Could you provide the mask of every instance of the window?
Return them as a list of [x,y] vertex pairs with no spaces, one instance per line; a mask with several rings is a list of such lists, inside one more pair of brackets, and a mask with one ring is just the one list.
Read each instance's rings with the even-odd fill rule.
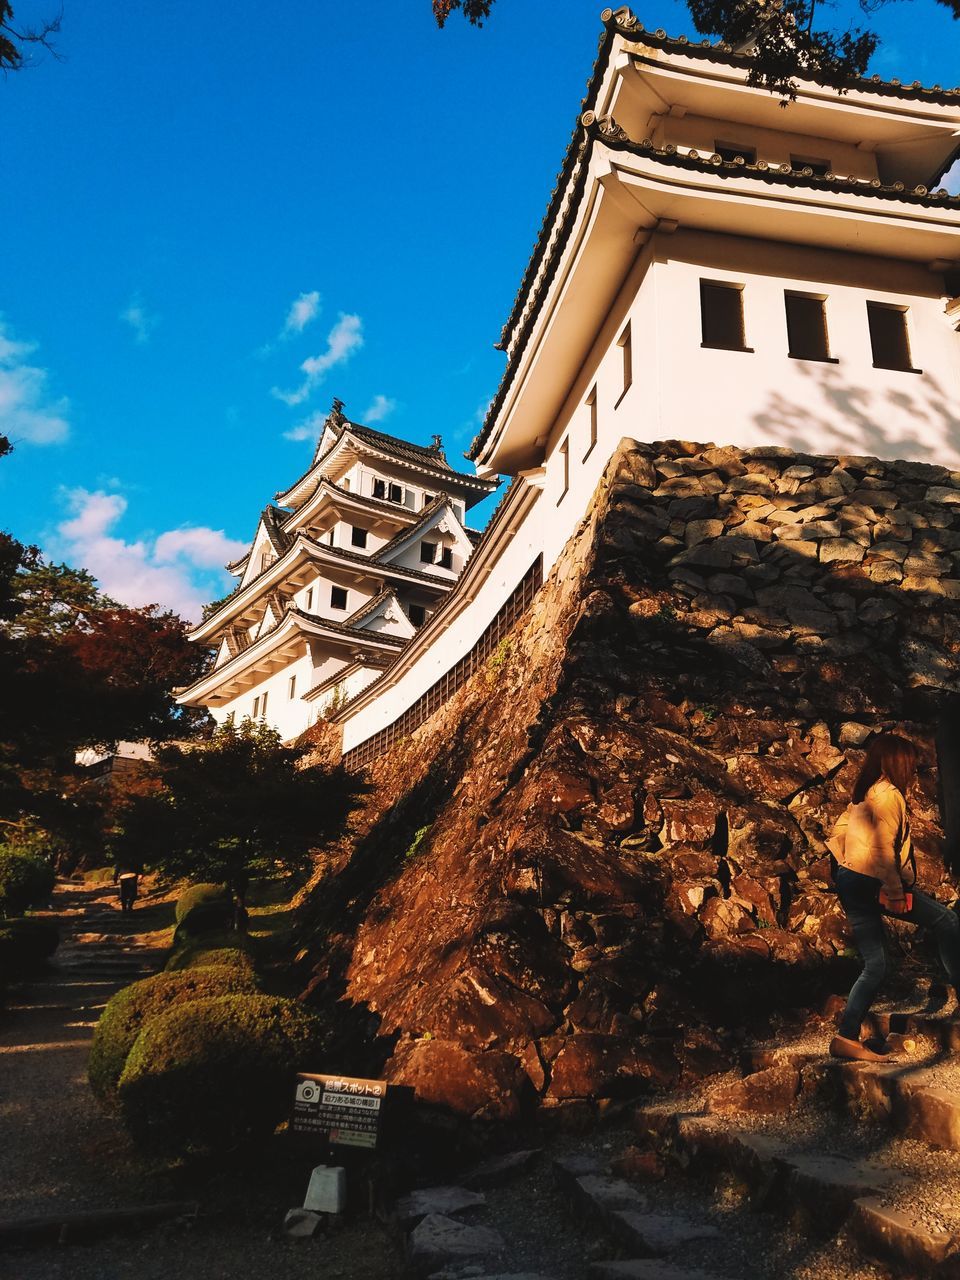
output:
[[261,717],[265,717],[267,712],[268,691],[261,696],[261,709],[260,707]]
[[425,493],[423,499],[423,507],[425,508],[431,504],[435,499],[435,495]]
[[408,615],[411,622],[414,626],[419,627],[423,625],[425,621],[426,613],[425,606],[412,604],[408,606]]
[[348,591],[342,587],[332,586],[330,601],[331,608],[344,611],[347,607],[348,597]]
[[913,368],[907,329],[907,309],[896,305],[867,301],[867,311],[874,367],[914,372],[921,372]]
[[569,439],[565,439],[559,447],[558,451],[560,456],[562,471],[562,490],[557,501],[558,506],[566,495],[569,489],[569,481],[570,477],[569,464]]
[[739,285],[700,280],[702,346],[731,350],[752,351],[745,344],[743,308],[743,287]]
[[726,162],[733,162],[741,158],[745,163],[754,164],[757,158],[756,148],[733,142],[725,142],[717,140],[715,144],[715,152],[720,155],[722,160]]
[[617,344],[620,348],[622,353],[622,389],[617,404],[632,384],[632,350],[631,327],[628,322],[620,337]]
[[422,541],[420,545],[420,560],[422,563],[431,564],[435,563],[437,547],[437,544],[429,541]]
[[817,296],[785,292],[785,303],[788,340],[788,354],[793,358],[808,360],[831,361],[825,310],[825,298]]
[[291,701],[295,696],[296,684],[296,675],[290,675],[288,683],[288,697]]
[[253,709],[253,718],[255,719],[259,717],[260,701],[260,697],[258,696],[254,698]]
[[381,499],[385,499],[386,495],[386,482],[381,479],[373,479],[373,497]]
[[313,602],[313,588],[311,588],[307,591],[305,603],[305,608],[308,613],[312,610]]
[[330,546],[335,546],[335,526],[330,529],[328,537],[328,541]]
[[825,159],[801,156],[791,154],[790,159],[791,167],[798,170],[805,168],[810,168],[815,176],[823,177],[831,172],[831,164],[829,160]]
[[348,476],[341,480],[341,486],[343,490],[349,492],[351,487],[351,482]]
[[403,504],[404,498],[404,494],[402,486],[391,482],[388,486],[387,496],[389,501],[394,503]]
[[583,456],[584,461],[588,458],[597,442],[598,426],[597,389],[594,385],[586,402],[589,416],[588,421],[589,434],[588,441],[588,446]]
[[368,530],[353,525],[351,533],[351,542],[354,547],[362,548],[366,548],[367,544]]
[[453,566],[453,553],[451,547],[441,547],[438,564],[445,569],[452,570]]

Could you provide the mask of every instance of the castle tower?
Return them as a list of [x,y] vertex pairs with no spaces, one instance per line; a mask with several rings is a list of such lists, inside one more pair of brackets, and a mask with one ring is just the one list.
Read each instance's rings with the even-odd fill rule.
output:
[[495,489],[496,482],[453,471],[446,459],[438,436],[430,447],[416,445],[347,420],[340,401],[334,401],[309,469],[262,511],[248,554],[227,567],[238,579],[237,586],[192,633],[192,640],[216,650],[213,669],[178,696],[180,704],[207,707],[219,723],[228,717],[261,719],[274,726],[285,740],[294,738],[325,712],[354,696],[396,658],[457,581],[480,535],[466,526],[466,512]]

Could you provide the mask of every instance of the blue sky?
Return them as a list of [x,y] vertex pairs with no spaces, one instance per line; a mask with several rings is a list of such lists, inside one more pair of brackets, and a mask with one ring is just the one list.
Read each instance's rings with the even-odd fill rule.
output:
[[[351,416],[424,442],[439,431],[454,462],[468,446],[501,373],[504,357],[493,349],[534,240],[588,77],[600,30],[598,0],[500,0],[482,31],[454,18],[438,32],[427,0],[358,5],[322,0],[235,1],[231,6],[182,0],[65,0],[59,62],[51,60],[0,81],[2,271],[0,281],[0,426],[18,447],[0,466],[0,526],[94,572],[114,595],[133,604],[159,600],[191,615],[230,584],[217,567],[252,536],[259,509],[308,463],[315,420],[338,395]],[[960,68],[960,26],[933,0],[892,3],[875,17],[886,39],[871,71],[952,86]],[[660,2],[638,15],[677,34],[692,31],[685,6]],[[16,18],[29,22],[56,7],[56,0],[17,0]]]

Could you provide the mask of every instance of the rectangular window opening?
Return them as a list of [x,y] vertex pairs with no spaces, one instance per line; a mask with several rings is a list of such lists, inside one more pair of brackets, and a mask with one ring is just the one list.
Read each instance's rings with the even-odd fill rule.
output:
[[306,596],[305,607],[307,612],[312,611],[313,601],[313,588],[310,588],[307,592]]
[[827,159],[790,154],[790,164],[793,169],[799,170],[810,168],[814,176],[823,177],[831,172],[831,162]]
[[348,595],[347,589],[332,585],[330,601],[331,608],[339,610],[343,610],[347,609]]
[[753,350],[746,346],[743,307],[743,286],[700,279],[702,342],[703,347],[749,352]]
[[569,490],[570,473],[569,462],[569,440],[567,437],[559,447],[558,451],[560,456],[562,469],[562,490],[557,500],[558,505],[564,498]]
[[388,500],[394,503],[403,504],[404,498],[403,489],[401,485],[392,483],[388,487]]
[[265,717],[267,712],[268,692],[265,692],[261,698],[261,706],[260,711],[261,717]]
[[584,462],[588,457],[597,443],[598,428],[597,386],[594,386],[586,402],[588,413],[588,445],[583,457]]
[[632,384],[632,348],[631,327],[628,322],[617,342],[622,354],[622,388],[618,404]]
[[384,499],[386,496],[386,482],[381,479],[373,479],[373,497],[380,499]]
[[438,564],[445,569],[452,570],[453,566],[453,552],[451,547],[442,547],[440,553]]
[[408,606],[408,616],[412,624],[417,627],[421,627],[425,621],[426,611],[424,606],[412,604]]
[[288,683],[288,697],[291,701],[295,697],[296,683],[296,675],[290,675]]
[[353,546],[364,549],[367,545],[368,530],[353,525],[351,533],[351,542]]
[[791,358],[821,361],[831,361],[824,297],[794,293],[788,291],[784,294],[788,340],[788,353]]
[[720,155],[722,160],[726,162],[734,162],[740,157],[745,163],[756,164],[757,154],[756,148],[739,143],[715,140],[715,152]]
[[435,495],[425,493],[423,496],[423,507],[425,508],[429,506],[435,499]]
[[868,301],[866,304],[874,367],[903,371],[921,372],[913,368],[907,326],[907,308],[891,304]]
[[259,695],[255,697],[253,705],[253,718],[256,719],[259,717],[260,703],[260,699]]
[[420,559],[421,563],[430,564],[434,564],[436,559],[437,544],[429,541],[422,541],[420,545]]

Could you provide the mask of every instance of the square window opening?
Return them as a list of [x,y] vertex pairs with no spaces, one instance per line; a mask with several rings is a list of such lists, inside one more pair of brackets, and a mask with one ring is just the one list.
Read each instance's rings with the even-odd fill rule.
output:
[[874,367],[903,371],[920,372],[913,367],[907,325],[907,309],[898,305],[867,301],[867,312]]
[[735,162],[740,158],[745,163],[756,164],[757,154],[756,148],[739,143],[715,140],[715,152],[720,155],[722,160],[726,162]]
[[330,604],[332,609],[343,610],[347,609],[348,595],[347,589],[332,585],[331,590]]
[[788,340],[788,354],[793,358],[808,360],[831,361],[824,297],[819,296],[785,292],[785,305]]
[[702,346],[729,350],[750,351],[745,342],[743,302],[743,286],[706,280],[700,280]]
[[420,545],[420,559],[421,563],[430,564],[434,564],[436,559],[437,544],[429,541],[422,541]]
[[367,547],[368,531],[364,528],[353,526],[351,534],[351,542],[353,546],[363,549]]
[[408,615],[409,619],[414,626],[419,628],[424,624],[426,615],[425,606],[412,604],[408,606]]

